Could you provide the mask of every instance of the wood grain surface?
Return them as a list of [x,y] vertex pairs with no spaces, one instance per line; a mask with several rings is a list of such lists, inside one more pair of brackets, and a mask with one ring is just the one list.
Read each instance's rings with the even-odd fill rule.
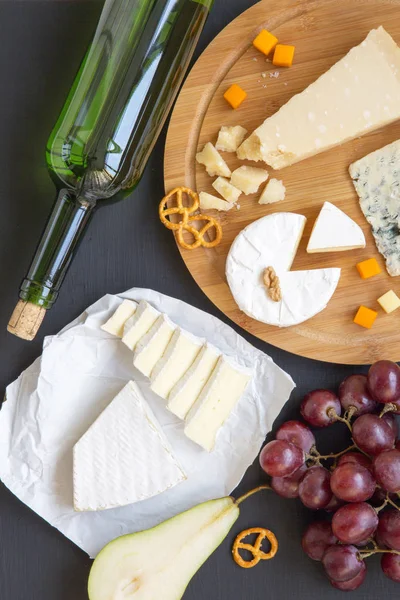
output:
[[[398,314],[386,315],[377,302],[377,298],[392,288],[400,294],[399,278],[392,278],[387,274],[383,259],[376,249],[369,226],[360,209],[357,196],[348,173],[349,164],[370,152],[400,138],[400,121],[363,137],[279,171],[268,169],[271,177],[282,179],[287,189],[285,201],[267,206],[257,204],[259,194],[239,197],[240,209],[224,213],[210,212],[222,223],[224,235],[222,243],[213,250],[181,251],[182,257],[196,282],[212,301],[233,321],[259,338],[296,354],[330,362],[368,364],[383,355],[393,360],[400,360],[400,332],[397,326]],[[168,191],[179,184],[215,194],[204,167],[195,162],[195,153],[208,141],[215,143],[221,125],[241,125],[251,132],[267,117],[273,114],[295,94],[304,89],[356,45],[362,41],[370,30],[382,24],[400,44],[400,2],[393,0],[302,0],[298,2],[263,0],[241,15],[218,35],[203,54],[187,79],[175,108],[168,132],[165,156],[165,186]],[[225,263],[227,254],[234,238],[248,224],[265,215],[279,211],[299,212],[307,217],[305,233],[292,268],[296,270],[325,267],[342,267],[342,273],[338,288],[326,309],[305,323],[282,329],[256,321],[239,310],[231,294],[225,278]],[[324,201],[330,201],[343,210],[363,227],[367,242],[366,248],[347,252],[307,254],[306,247],[312,227]],[[289,69],[278,69],[250,44],[259,30],[264,27],[273,32],[282,43],[295,44],[296,50],[294,66]],[[379,316],[371,331],[353,324],[353,318],[360,304],[378,310]],[[375,256],[382,268],[381,275],[365,281],[360,278],[355,268],[356,262]],[[237,111],[232,110],[223,98],[223,93],[233,83],[238,83],[248,94],[248,98]],[[232,171],[243,163],[234,154],[223,154]],[[245,162],[261,167],[265,164]],[[272,77],[278,71],[279,78]]]

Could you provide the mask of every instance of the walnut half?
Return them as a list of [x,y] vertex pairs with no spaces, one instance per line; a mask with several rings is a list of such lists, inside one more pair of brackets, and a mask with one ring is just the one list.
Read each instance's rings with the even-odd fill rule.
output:
[[281,291],[279,278],[276,273],[273,267],[269,266],[264,271],[263,276],[263,280],[266,287],[268,291],[270,297],[274,302],[278,302],[282,300],[282,291]]

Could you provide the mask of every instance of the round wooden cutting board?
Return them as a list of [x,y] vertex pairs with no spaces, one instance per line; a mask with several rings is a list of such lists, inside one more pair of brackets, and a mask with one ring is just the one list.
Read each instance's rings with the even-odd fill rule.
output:
[[[336,363],[367,364],[381,358],[400,360],[400,310],[388,316],[378,307],[377,298],[392,288],[400,296],[400,279],[390,277],[386,271],[383,259],[377,250],[368,225],[359,207],[358,198],[348,174],[348,167],[354,161],[400,137],[400,122],[274,173],[272,169],[268,168],[271,177],[282,179],[287,189],[286,200],[277,204],[262,206],[257,203],[258,195],[240,197],[240,210],[234,209],[227,213],[208,212],[220,220],[224,235],[222,243],[213,250],[181,251],[182,257],[197,283],[214,304],[236,323],[259,338],[298,355]],[[174,109],[168,133],[165,155],[165,186],[167,191],[182,185],[217,195],[211,185],[213,180],[195,160],[195,154],[208,141],[215,143],[221,125],[242,125],[250,132],[276,111],[296,93],[301,91],[364,39],[370,30],[382,25],[400,45],[400,0],[322,0],[295,2],[291,0],[264,0],[245,12],[223,30],[202,55],[188,77]],[[283,328],[269,326],[252,319],[238,309],[225,279],[226,256],[235,237],[245,226],[264,215],[280,211],[296,212],[307,216],[306,229],[293,266],[293,270],[326,267],[342,267],[342,273],[339,285],[328,307],[321,313],[301,325]],[[366,236],[367,246],[361,250],[320,254],[307,254],[305,250],[312,227],[324,201],[332,202],[360,224]],[[262,27],[272,31],[282,43],[294,44],[296,49],[294,66],[288,69],[278,69],[250,44]],[[223,93],[233,83],[238,83],[249,95],[238,111],[232,110],[223,98]],[[353,324],[354,316],[361,303],[379,312],[378,318],[370,331]],[[381,275],[362,281],[355,268],[356,262],[375,256],[382,268]],[[224,157],[232,170],[242,164],[233,153],[224,153]]]

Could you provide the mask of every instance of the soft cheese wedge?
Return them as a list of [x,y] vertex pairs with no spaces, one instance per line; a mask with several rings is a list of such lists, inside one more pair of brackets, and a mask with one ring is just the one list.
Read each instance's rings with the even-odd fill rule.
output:
[[350,167],[350,174],[360,200],[360,206],[367,220],[371,227],[378,250],[384,256],[388,273],[392,276],[400,276],[400,244],[399,229],[400,207],[400,139],[370,154],[354,163]]
[[184,432],[188,438],[195,442],[210,453],[214,447],[217,433],[228,417],[245,390],[252,376],[251,371],[240,366],[229,360],[225,356],[221,356],[211,376],[195,404],[188,414]]
[[124,329],[122,341],[129,349],[133,351],[140,340],[150,329],[156,321],[160,314],[161,313],[145,301],[141,301],[139,304],[137,309],[133,316],[128,319],[124,326]]
[[154,367],[161,358],[171,339],[176,326],[170,321],[166,315],[160,315],[151,328],[142,338],[138,343],[135,348],[133,364],[140,372],[149,377]]
[[[306,220],[304,216],[293,213],[281,213],[272,214],[255,221],[244,229],[233,242],[226,263],[226,275],[233,296],[240,309],[254,319],[268,324],[285,327],[297,324],[307,320],[324,309],[334,293],[340,277],[340,269],[334,268],[299,271],[290,271],[304,228]],[[273,267],[279,278],[282,295],[281,301],[276,302],[271,299],[263,281],[263,272],[268,267]]]
[[170,392],[167,405],[169,410],[182,419],[184,419],[191,408],[197,399],[204,386],[211,376],[216,366],[220,354],[217,349],[207,343],[202,349],[195,360],[193,364],[182,378],[178,382]]
[[176,384],[192,365],[204,344],[204,340],[200,339],[181,329],[177,328],[173,334],[171,339],[162,357],[155,366],[151,374],[151,390],[163,398],[167,399],[171,391]]
[[135,383],[130,381],[103,412],[75,446],[73,451],[74,507],[76,511],[97,511],[130,504],[159,494],[183,481],[186,477],[173,453],[172,449],[153,413]]
[[359,225],[353,221],[350,217],[334,205],[328,202],[325,202],[313,227],[307,248],[307,253],[314,253],[344,251],[365,247],[366,243],[363,232]]
[[133,316],[136,311],[137,307],[137,303],[133,301],[125,299],[120,305],[115,312],[111,317],[105,324],[101,326],[101,329],[111,334],[119,337],[123,337],[124,326],[126,322],[129,318]]
[[238,149],[238,158],[263,161],[275,169],[280,169],[367,133],[395,121],[400,118],[400,49],[383,27],[371,31],[361,44],[351,49],[349,53],[300,94],[294,96],[276,113],[265,121]]

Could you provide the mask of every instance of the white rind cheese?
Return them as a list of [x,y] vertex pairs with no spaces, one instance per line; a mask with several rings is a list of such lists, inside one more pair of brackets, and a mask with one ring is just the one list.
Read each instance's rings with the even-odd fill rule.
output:
[[383,27],[371,31],[363,42],[350,50],[350,52],[301,93],[294,96],[276,113],[265,121],[238,149],[238,158],[263,161],[275,169],[280,169],[372,131],[400,119],[400,49]]
[[259,199],[259,204],[270,204],[285,200],[286,189],[282,181],[272,178],[267,184],[264,190]]
[[182,378],[178,382],[170,392],[167,405],[168,409],[183,420],[197,399],[204,386],[207,382],[216,366],[220,354],[217,349],[207,344],[202,349],[193,364]]
[[[233,296],[240,309],[252,318],[265,323],[281,327],[286,327],[300,323],[310,318],[324,309],[335,291],[340,277],[340,269],[335,268],[300,271],[290,271],[304,228],[306,220],[304,216],[291,213],[274,213],[256,221],[245,228],[233,242],[226,263],[226,275]],[[282,295],[282,301],[274,302],[270,297],[263,281],[264,270],[268,267],[273,267],[279,278]]]
[[76,511],[97,511],[126,505],[146,499],[161,493],[185,480],[186,476],[174,455],[171,447],[152,411],[146,402],[136,384],[131,381],[122,390],[75,445],[73,452],[74,507]]
[[231,172],[228,166],[222,157],[213,145],[209,141],[204,147],[202,151],[196,154],[196,161],[201,164],[205,166],[207,173],[211,176],[215,176],[230,177]]
[[236,203],[240,196],[242,192],[223,177],[218,177],[212,184],[215,190],[228,202],[232,203]]
[[166,315],[160,315],[148,332],[138,343],[135,348],[133,364],[145,376],[149,377],[155,365],[161,358],[171,339],[176,326],[170,321]]
[[145,301],[141,301],[134,315],[125,323],[122,341],[129,349],[133,351],[140,340],[150,329],[161,314],[153,307]]
[[163,398],[167,399],[171,391],[176,384],[192,365],[204,344],[204,340],[200,339],[177,327],[162,357],[155,366],[151,375],[151,390]]
[[137,303],[133,301],[125,299],[120,305],[115,312],[107,322],[101,326],[101,329],[111,334],[122,338],[125,324],[128,319],[136,312],[137,307]]
[[242,166],[233,171],[231,178],[231,184],[240,190],[246,195],[252,194],[257,192],[260,185],[268,179],[268,173],[266,170],[248,166]]
[[200,192],[199,196],[200,204],[200,208],[204,210],[209,210],[211,209],[221,211],[228,211],[232,209],[234,204],[221,199],[205,192]]
[[362,230],[358,224],[353,221],[350,217],[334,205],[328,202],[325,202],[319,214],[312,230],[307,249],[308,253],[344,251],[359,248],[364,248],[366,244],[365,238]]
[[240,126],[222,126],[219,132],[216,147],[217,150],[225,152],[236,152],[238,148],[243,141],[247,133],[246,129]]
[[214,447],[217,433],[228,417],[245,390],[252,376],[251,371],[229,361],[225,356],[220,357],[212,375],[188,415],[184,431],[187,437],[201,446],[210,453]]
[[370,225],[379,252],[384,256],[388,273],[392,276],[400,275],[400,149],[400,139],[372,153],[352,164],[349,169],[354,185],[359,197],[361,209]]

